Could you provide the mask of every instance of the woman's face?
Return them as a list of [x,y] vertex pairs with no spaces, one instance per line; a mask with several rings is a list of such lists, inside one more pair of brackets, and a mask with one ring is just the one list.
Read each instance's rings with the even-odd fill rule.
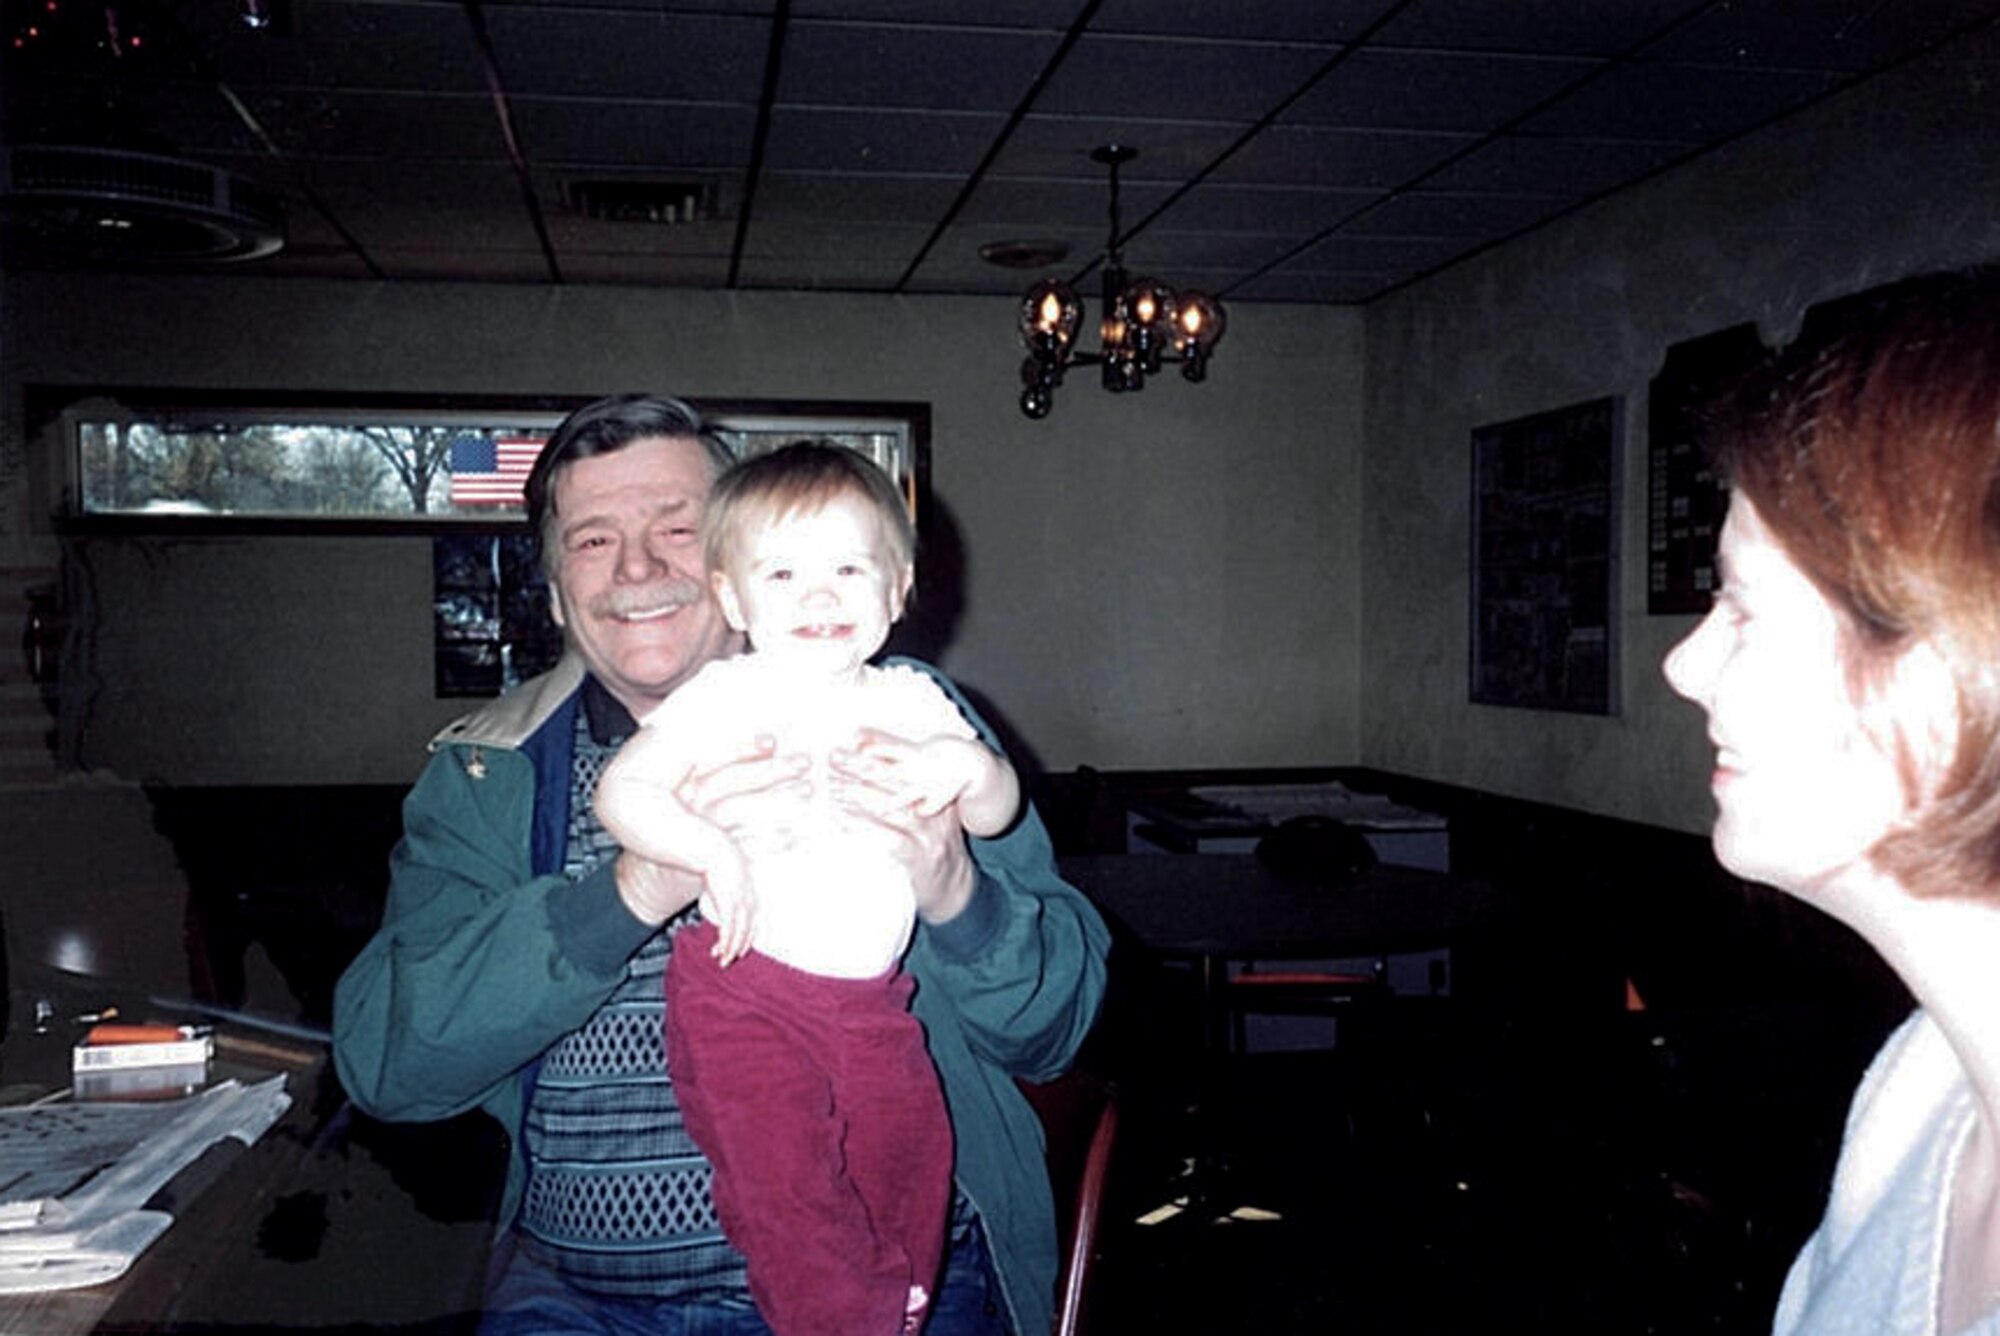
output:
[[1721,864],[1748,879],[1807,894],[1858,862],[1908,810],[1887,722],[1905,687],[1898,673],[1870,705],[1857,700],[1843,654],[1846,626],[1839,614],[1773,538],[1755,507],[1739,495],[1732,500],[1720,540],[1722,588],[1710,613],[1664,661],[1670,687],[1705,710],[1716,758],[1711,787],[1719,810],[1712,839]]

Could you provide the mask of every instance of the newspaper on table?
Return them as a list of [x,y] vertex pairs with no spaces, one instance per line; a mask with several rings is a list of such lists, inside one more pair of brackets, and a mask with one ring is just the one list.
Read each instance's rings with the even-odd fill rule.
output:
[[0,1110],[0,1293],[60,1289],[98,1283],[118,1277],[172,1222],[167,1213],[143,1208],[159,1189],[212,1145],[230,1137],[252,1145],[291,1105],[282,1073],[248,1086],[231,1079],[189,1098],[157,1103],[54,1103]]

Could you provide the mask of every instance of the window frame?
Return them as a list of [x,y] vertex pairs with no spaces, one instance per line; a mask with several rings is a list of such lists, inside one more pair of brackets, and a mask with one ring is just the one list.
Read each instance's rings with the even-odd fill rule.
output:
[[[173,512],[87,512],[82,507],[81,422],[110,416],[98,407],[109,402],[131,418],[187,416],[209,412],[237,421],[311,413],[321,420],[412,421],[476,417],[481,425],[552,428],[567,414],[601,396],[595,395],[242,390],[35,384],[23,388],[29,438],[52,437],[58,463],[55,474],[60,494],[52,499],[56,532],[84,536],[381,536],[424,537],[478,531],[526,530],[526,516],[499,512],[389,516],[323,516],[304,513],[216,514]],[[931,406],[921,401],[826,400],[696,397],[687,400],[709,421],[723,430],[784,430],[796,423],[798,436],[869,429],[867,424],[899,424],[907,434],[909,459],[901,484],[922,533],[931,515],[930,452]]]

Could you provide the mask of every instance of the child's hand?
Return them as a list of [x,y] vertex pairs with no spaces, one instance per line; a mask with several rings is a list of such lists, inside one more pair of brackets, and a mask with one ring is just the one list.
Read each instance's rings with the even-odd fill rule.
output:
[[757,910],[754,887],[743,860],[739,856],[721,860],[705,874],[705,889],[699,902],[703,917],[717,926],[718,936],[711,953],[719,964],[726,967],[749,952],[753,941]]

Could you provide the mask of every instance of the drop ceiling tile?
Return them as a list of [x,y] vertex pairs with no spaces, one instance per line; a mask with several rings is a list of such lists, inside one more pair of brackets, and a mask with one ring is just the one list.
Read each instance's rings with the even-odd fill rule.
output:
[[1440,266],[1464,250],[1463,245],[1455,238],[1371,236],[1337,233],[1289,256],[1287,268],[1298,271],[1370,272],[1418,273]]
[[1057,116],[1030,114],[1021,122],[993,162],[991,172],[1011,177],[1081,178],[1103,183],[1108,181],[1107,168],[1091,159],[1091,152],[1101,145],[1120,144],[1139,149],[1139,157],[1121,168],[1121,181],[1129,184],[1152,183],[1173,187],[1191,178],[1243,137],[1246,126],[1205,121],[1160,119],[1141,117]]
[[864,175],[827,172],[769,172],[759,184],[753,207],[757,219],[805,221],[834,218],[858,222],[907,222],[941,217],[959,192],[959,177],[875,174]]
[[244,89],[241,99],[278,144],[289,153],[318,157],[357,156],[423,161],[446,159],[492,159],[504,156],[505,145],[491,99],[482,96],[332,90]]
[[736,15],[644,11],[592,12],[585,17],[559,10],[512,6],[488,11],[488,24],[504,84],[512,94],[641,99],[755,105],[762,87],[768,42],[768,22]]
[[833,170],[858,173],[883,172],[894,174],[968,172],[980,161],[1005,125],[1006,117],[996,113],[919,111],[874,113],[840,109],[805,109],[780,107],[773,114],[765,164],[773,170]]
[[[776,0],[484,0],[484,6],[489,12],[512,7],[533,7],[576,10],[614,10],[637,9],[656,14],[690,13],[697,14],[724,13],[758,17],[768,20],[775,15]],[[388,0],[393,3],[434,3],[438,0]]]
[[1528,119],[1518,127],[1523,134],[1666,140],[1676,140],[1691,146],[1725,138],[1773,119],[1810,100],[1834,90],[1843,80],[1829,73],[1734,69],[1730,67],[1633,63],[1614,68],[1562,102]]
[[727,259],[732,252],[737,225],[733,219],[667,225],[635,222],[610,222],[582,217],[558,205],[545,205],[544,216],[552,245],[562,254],[585,253],[607,258],[617,256]]
[[799,106],[865,106],[1013,112],[1059,45],[1060,34],[1047,31],[971,29],[932,26],[831,24],[799,21],[789,26],[777,94],[781,103]]
[[1508,136],[1483,144],[1423,182],[1425,190],[1479,193],[1524,194],[1569,192],[1577,200],[1593,197],[1662,167],[1687,153],[1686,145],[1638,140],[1561,139]]
[[482,90],[486,84],[467,15],[459,5],[355,2],[351,0],[318,0],[288,5],[289,21],[285,28],[250,29],[239,20],[237,0],[179,6],[219,78],[238,87],[281,85],[303,88],[386,88],[440,92]]
[[248,127],[210,87],[176,81],[43,80],[16,77],[0,81],[6,120],[3,139],[10,143],[59,142],[208,157],[220,154],[263,153],[263,146]]
[[1394,7],[1390,0],[1313,0],[1312,4],[1291,0],[1231,0],[1226,4],[1208,0],[1105,0],[1093,21],[1093,30],[1108,33],[1183,36],[1246,40],[1333,44],[1357,40],[1380,15]]
[[1375,38],[1384,45],[1450,50],[1614,56],[1648,40],[1671,25],[1708,6],[1708,0],[1494,0],[1415,0],[1411,7],[1388,22]]
[[1050,79],[1033,108],[1040,113],[1096,116],[1182,117],[1253,124],[1318,71],[1335,54],[1331,49],[1287,44],[1247,43],[1200,43],[1130,37],[1088,36],[1079,41]]
[[1391,188],[1418,179],[1444,161],[1479,143],[1473,135],[1392,131],[1352,131],[1275,125],[1224,164],[1215,175],[1215,181],[1318,188],[1369,189]]
[[1002,28],[1037,28],[1060,32],[1068,29],[1082,9],[1085,0],[1009,0],[1004,4],[995,4],[990,0],[795,0],[792,6],[793,19],[839,19],[878,22],[902,22],[931,25],[940,24]]
[[[1366,272],[1273,271],[1248,280],[1227,293],[1229,300],[1251,302],[1342,304],[1363,302],[1391,286],[1399,276],[1390,271]],[[1227,374],[1228,343],[1226,334],[1211,366],[1211,376],[1219,378]]]
[[345,246],[339,232],[316,209],[299,187],[299,181],[288,172],[273,172],[273,161],[263,153],[233,155],[219,154],[203,159],[210,164],[255,182],[277,196],[285,213],[287,246]]
[[1258,230],[1305,235],[1312,234],[1362,210],[1383,198],[1382,190],[1293,188],[1236,183],[1218,187],[1205,183],[1179,198],[1160,221],[1176,228],[1217,231]]
[[606,102],[520,97],[512,105],[523,148],[530,160],[542,166],[557,165],[576,173],[596,167],[646,168],[670,175],[688,170],[727,171],[746,163],[756,124],[753,108],[638,102]]
[[[997,227],[1018,232],[1061,225],[1086,230],[1095,229],[1100,239],[1109,232],[1109,179],[1069,181],[988,176],[957,216],[961,223],[989,228]],[[1144,216],[1169,195],[1170,187],[1155,183],[1120,182],[1121,225],[1126,226]]]
[[1644,52],[1647,59],[1862,72],[1899,58],[1925,44],[1978,23],[1991,21],[2000,11],[1994,0],[1801,0],[1764,0],[1757,4],[1716,5]]
[[872,225],[855,223],[813,224],[755,221],[748,230],[743,255],[745,261],[771,262],[801,256],[817,261],[849,263],[892,270],[890,282],[909,265],[930,235],[930,227],[907,225]]
[[1574,199],[1543,195],[1460,194],[1436,191],[1417,191],[1386,198],[1342,229],[1344,234],[1361,236],[1388,235],[1455,238],[1482,241],[1521,232],[1574,205]]
[[538,243],[513,172],[503,164],[434,163],[427,166],[419,184],[394,165],[377,162],[337,159],[302,161],[299,165],[303,181],[370,254],[381,248],[534,249]]
[[1572,58],[1363,50],[1344,61],[1280,117],[1283,124],[1343,128],[1486,131],[1499,128],[1600,66],[1602,62]]
[[1126,270],[1134,276],[1150,276],[1176,287],[1195,281],[1185,276],[1205,270],[1249,271],[1274,262],[1305,240],[1306,236],[1269,233],[1195,233],[1150,229],[1128,240],[1123,249]]
[[[1101,256],[1104,236],[1053,228],[1040,236],[1069,246],[1068,255],[1049,264],[1025,269],[992,264],[979,255],[980,246],[994,238],[977,227],[954,226],[946,229],[924,259],[910,283],[911,290],[990,291],[1017,294],[1046,277],[1070,281]],[[1090,294],[1096,291],[1095,281],[1085,284]]]

